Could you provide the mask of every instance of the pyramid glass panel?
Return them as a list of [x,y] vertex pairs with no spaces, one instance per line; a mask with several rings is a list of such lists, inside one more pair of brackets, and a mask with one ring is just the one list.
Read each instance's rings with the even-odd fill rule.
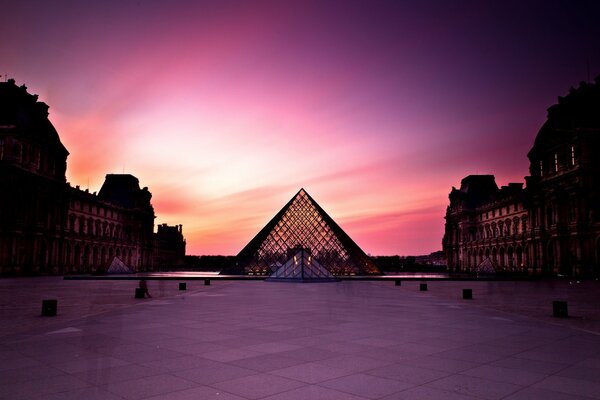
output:
[[284,279],[327,279],[336,276],[361,275],[375,275],[381,273],[372,261],[340,227],[325,212],[310,196],[305,190],[301,189],[238,255],[236,265],[221,273],[226,274],[264,275]]

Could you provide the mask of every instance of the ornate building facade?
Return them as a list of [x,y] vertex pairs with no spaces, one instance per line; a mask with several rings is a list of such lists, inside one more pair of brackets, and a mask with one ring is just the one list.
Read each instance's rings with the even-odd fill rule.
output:
[[151,201],[151,194],[146,187],[140,188],[138,178],[127,174],[108,174],[98,194],[72,186],[65,179],[68,152],[48,118],[48,105],[37,101],[37,96],[28,93],[25,86],[16,86],[14,80],[0,83],[0,274],[31,274],[94,273],[103,271],[116,256],[134,271],[156,269],[159,258],[162,265],[172,259],[183,259],[185,252],[185,242],[182,235],[179,239],[178,253],[173,252],[172,247],[163,249],[157,233],[153,233],[155,216]]
[[447,209],[443,246],[450,271],[474,272],[484,262],[491,263],[496,270],[539,275],[600,276],[600,161],[597,156],[600,152],[600,76],[593,83],[583,83],[548,109],[548,118],[540,130],[528,155],[530,166],[525,189],[521,183],[513,183],[499,189],[492,175],[470,175],[463,179],[459,189],[453,188],[449,196],[450,204]]

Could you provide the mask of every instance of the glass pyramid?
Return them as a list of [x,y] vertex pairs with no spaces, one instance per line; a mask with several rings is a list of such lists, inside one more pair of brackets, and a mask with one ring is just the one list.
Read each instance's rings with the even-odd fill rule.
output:
[[279,279],[329,279],[339,276],[362,275],[375,275],[381,273],[372,261],[358,246],[312,198],[305,190],[301,189],[249,243],[242,250],[238,255],[235,265],[221,273],[226,274],[261,275]]

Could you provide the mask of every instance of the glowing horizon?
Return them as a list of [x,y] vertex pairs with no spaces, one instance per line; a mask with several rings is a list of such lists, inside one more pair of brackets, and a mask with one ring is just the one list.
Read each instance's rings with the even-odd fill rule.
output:
[[586,58],[594,73],[600,64],[599,27],[594,23],[594,4],[542,6],[512,2],[492,5],[476,2],[452,5],[439,0],[413,6],[391,1],[370,2],[354,1],[249,2],[239,1],[176,2],[168,6],[159,1],[138,2],[125,0],[68,4],[34,1],[4,6],[0,21],[4,38],[0,69],[50,106],[50,118],[69,153],[67,179],[73,184],[98,192],[106,173],[130,173],[151,190],[157,223],[182,224],[189,254],[236,254],[302,186],[365,252],[377,255],[418,255],[440,250],[448,192],[469,174],[495,174],[498,185],[522,181],[528,173],[527,152],[545,119],[547,108],[586,76]]

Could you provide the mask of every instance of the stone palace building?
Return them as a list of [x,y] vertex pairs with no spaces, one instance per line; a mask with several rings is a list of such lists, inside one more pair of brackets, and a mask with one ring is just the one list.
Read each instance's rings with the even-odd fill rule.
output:
[[600,191],[600,75],[593,83],[583,82],[566,96],[558,98],[558,103],[549,108],[547,120],[541,128],[528,155],[530,166],[525,188],[520,182],[498,188],[493,175],[471,175],[464,178],[459,189],[453,188],[449,195],[450,203],[447,209],[443,246],[450,272],[473,272],[485,266],[494,268],[496,272],[502,271],[532,275],[558,275],[594,277],[600,276]]
[[14,80],[0,83],[0,274],[43,274],[96,273],[104,271],[116,257],[133,271],[150,270],[180,265],[184,262],[185,246],[181,225],[170,227],[162,224],[154,233],[154,210],[151,203],[151,194],[146,187],[140,188],[138,178],[128,174],[108,174],[102,187],[97,194],[70,185],[66,180],[67,150],[61,142],[58,134],[48,118],[48,106],[26,91],[26,86],[17,86]]

